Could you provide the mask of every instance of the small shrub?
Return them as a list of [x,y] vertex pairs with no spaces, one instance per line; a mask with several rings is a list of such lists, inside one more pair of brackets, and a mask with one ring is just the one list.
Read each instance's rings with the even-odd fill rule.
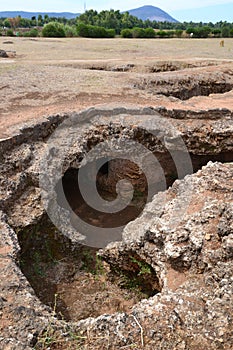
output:
[[121,31],[121,37],[126,38],[154,38],[156,34],[153,28],[147,28],[145,29],[137,27],[135,27],[132,29],[126,28]]
[[75,26],[73,26],[65,25],[64,28],[66,37],[73,37],[77,36],[77,31]]
[[169,38],[174,36],[175,35],[175,31],[171,30],[166,32],[166,36],[169,37]]
[[157,32],[157,35],[162,38],[166,37],[167,36],[167,32],[162,30],[161,30]]
[[107,29],[103,27],[90,25],[87,25],[83,23],[79,23],[77,27],[77,32],[80,37],[100,38],[111,38],[115,37],[115,30],[113,29]]
[[153,28],[146,28],[144,31],[145,38],[154,38],[155,36],[155,32]]
[[43,27],[42,32],[43,37],[64,37],[66,36],[64,26],[63,24],[56,22],[50,22]]
[[114,38],[116,34],[115,30],[113,29],[106,29],[107,33],[107,37],[110,38]]
[[132,29],[132,37],[135,38],[145,38],[145,30],[143,28],[135,27]]
[[212,29],[212,34],[216,37],[220,37],[221,35],[221,29],[217,28],[213,28],[215,29]]
[[130,29],[122,29],[120,34],[122,38],[132,38],[132,30]]
[[89,26],[83,23],[79,23],[77,26],[77,32],[78,36],[83,37],[88,37],[89,35],[88,28]]
[[183,30],[181,29],[177,29],[175,32],[176,37],[181,38],[183,33]]
[[39,31],[35,28],[34,28],[29,31],[24,33],[23,36],[26,37],[38,37],[39,35]]
[[7,36],[9,36],[13,37],[14,35],[14,33],[12,29],[8,29],[6,33]]

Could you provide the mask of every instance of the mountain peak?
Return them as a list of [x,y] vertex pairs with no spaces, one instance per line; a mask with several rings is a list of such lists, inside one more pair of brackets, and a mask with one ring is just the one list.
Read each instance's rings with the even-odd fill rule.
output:
[[161,9],[157,7],[150,5],[144,5],[144,6],[134,9],[128,10],[129,14],[130,14],[139,18],[139,19],[146,20],[148,19],[152,21],[165,22],[163,21],[172,22],[178,22],[177,20],[172,17],[167,13]]

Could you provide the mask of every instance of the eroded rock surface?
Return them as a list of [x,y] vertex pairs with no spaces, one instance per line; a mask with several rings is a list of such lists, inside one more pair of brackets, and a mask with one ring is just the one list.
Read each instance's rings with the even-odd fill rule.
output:
[[[155,271],[158,294],[135,305],[131,312],[100,316],[73,323],[56,319],[53,311],[40,302],[20,269],[18,260],[20,249],[17,237],[18,230],[29,225],[36,224],[45,212],[41,199],[39,183],[40,161],[45,149],[47,139],[63,120],[69,119],[69,115],[52,117],[40,124],[26,127],[17,135],[1,142],[1,185],[0,260],[1,274],[0,314],[1,318],[0,345],[2,349],[29,349],[38,344],[45,331],[55,339],[49,346],[53,349],[77,348],[77,343],[89,349],[116,349],[133,347],[140,349],[231,349],[233,345],[232,338],[232,305],[233,209],[232,204],[233,200],[232,129],[232,112],[226,110],[202,111],[198,112],[172,111],[161,109],[158,112],[171,123],[181,135],[190,154],[197,156],[223,157],[225,164],[209,162],[207,166],[193,175],[188,175],[182,180],[176,180],[171,188],[154,196],[152,202],[147,205],[140,217],[126,226],[123,232],[121,242],[112,243],[99,253],[113,271],[119,269],[126,272],[134,268],[131,257],[148,265]],[[66,156],[63,171],[64,173],[70,166],[79,168],[80,160],[87,150],[87,143],[91,144],[113,135],[129,137],[138,133],[136,116],[151,115],[156,112],[151,109],[138,110],[117,109],[113,111],[101,110],[96,114],[103,119],[101,130],[96,127],[95,111],[89,111],[87,127],[84,120],[79,138]],[[145,132],[145,144],[154,151],[163,150],[156,140],[151,141]],[[178,147],[168,129],[166,135],[167,145]],[[108,126],[108,115],[115,115],[115,125]],[[71,232],[68,236],[71,240],[76,238]]]
[[[149,204],[140,218],[128,224],[123,233],[123,242],[108,246],[101,254],[112,266],[120,266],[124,271],[129,268],[128,256],[135,254],[152,266],[156,272],[162,287],[161,293],[150,299],[142,302],[134,307],[133,315],[138,319],[144,331],[146,349],[156,348],[161,349],[230,349],[232,345],[232,277],[233,237],[232,225],[233,211],[232,174],[233,168],[232,164],[216,164],[210,163],[195,175],[187,176],[183,181],[177,181],[166,193],[155,196],[153,202]],[[101,334],[100,325],[107,324],[107,327],[117,327],[118,320],[117,316],[108,322],[92,320],[83,321],[82,325],[87,327],[88,323],[97,334]],[[182,208],[184,199],[188,200],[188,208],[183,216],[179,209]],[[127,315],[125,323],[130,323],[130,316]],[[122,340],[118,339],[118,347]],[[191,185],[191,193],[188,191]]]
[[5,50],[1,50],[0,48],[0,57],[5,58],[9,57],[8,56],[6,51]]

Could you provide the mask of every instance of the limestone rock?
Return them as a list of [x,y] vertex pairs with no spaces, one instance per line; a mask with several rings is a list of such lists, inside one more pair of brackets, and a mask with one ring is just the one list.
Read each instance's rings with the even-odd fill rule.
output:
[[[45,211],[41,198],[39,184],[40,163],[48,138],[64,120],[68,122],[70,115],[53,116],[33,125],[27,125],[13,137],[0,142],[1,173],[0,226],[0,265],[1,269],[0,308],[0,348],[5,349],[32,349],[45,329],[49,327],[69,341],[67,328],[82,339],[83,345],[87,345],[88,349],[115,349],[135,347],[141,349],[182,350],[209,349],[230,350],[233,346],[232,334],[233,242],[233,209],[232,116],[232,112],[227,110],[191,112],[183,111],[170,111],[161,109],[157,110],[180,134],[198,169],[209,160],[223,160],[229,163],[210,162],[195,174],[188,174],[182,179],[176,180],[168,190],[156,194],[140,216],[125,227],[121,242],[112,243],[99,253],[112,269],[117,268],[125,272],[133,267],[131,257],[136,258],[150,266],[157,278],[157,294],[136,304],[131,312],[103,315],[97,318],[89,318],[76,323],[67,323],[54,317],[52,310],[40,302],[20,269],[18,260],[20,249],[16,231],[39,220]],[[157,111],[150,109],[132,110],[120,108],[112,110],[89,110],[87,114],[72,114],[73,122],[83,117],[79,133],[65,157],[62,173],[71,167],[77,168],[89,145],[93,145],[113,135],[117,135],[124,140],[136,135],[145,141],[145,145],[158,152],[163,153],[164,149],[155,139],[151,139],[145,132],[139,133],[136,121],[143,116],[153,116]],[[171,147],[178,147],[169,128],[165,134],[167,145]],[[109,115],[115,117],[115,124],[108,124]],[[53,152],[54,161],[59,161],[60,153]],[[76,237],[71,231],[68,239],[75,241]],[[95,126],[101,118],[102,124],[100,129]],[[69,141],[65,138],[59,140],[63,145]],[[60,212],[54,213],[59,216]]]

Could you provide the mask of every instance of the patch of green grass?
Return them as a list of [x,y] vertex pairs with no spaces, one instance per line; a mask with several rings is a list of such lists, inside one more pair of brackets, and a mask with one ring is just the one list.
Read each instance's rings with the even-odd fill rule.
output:
[[114,279],[115,279],[117,284],[122,288],[127,289],[131,291],[141,299],[147,298],[155,293],[152,288],[154,278],[155,278],[153,270],[151,266],[147,263],[134,256],[129,256],[129,270],[123,270],[116,267],[112,268],[113,275],[115,275]]
[[143,261],[139,260],[138,260],[134,257],[131,256],[130,258],[132,262],[138,265],[139,271],[137,275],[139,276],[147,274],[151,274],[152,273],[152,269],[150,265]]
[[102,260],[96,253],[97,252],[90,251],[92,250],[85,249],[82,254],[83,254],[82,259],[83,264],[82,269],[83,270],[97,276],[100,275],[104,274],[104,268]]

